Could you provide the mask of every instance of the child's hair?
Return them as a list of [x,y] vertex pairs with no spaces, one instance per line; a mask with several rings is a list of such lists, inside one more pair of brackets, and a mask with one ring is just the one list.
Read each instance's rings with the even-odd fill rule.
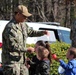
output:
[[46,45],[44,41],[42,40],[40,40],[35,43],[39,46],[47,47],[46,46]]
[[37,50],[38,48],[38,55],[41,59],[48,58],[48,56],[49,52],[47,48],[46,50],[46,48],[42,46],[38,46]]
[[72,47],[68,49],[70,50],[70,55],[74,55],[73,59],[74,58],[76,58],[76,48]]
[[49,53],[48,57],[51,63],[52,63],[51,56],[52,52],[51,54],[50,43],[49,45],[48,41],[43,42],[45,41],[42,40],[40,40],[35,43],[39,46],[42,46],[46,48],[49,52]]

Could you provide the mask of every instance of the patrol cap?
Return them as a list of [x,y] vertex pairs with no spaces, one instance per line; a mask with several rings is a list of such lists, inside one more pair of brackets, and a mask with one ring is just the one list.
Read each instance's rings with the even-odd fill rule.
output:
[[23,14],[24,16],[28,17],[32,15],[33,14],[29,13],[27,7],[23,5],[18,5],[18,6],[15,10],[15,12],[19,12]]

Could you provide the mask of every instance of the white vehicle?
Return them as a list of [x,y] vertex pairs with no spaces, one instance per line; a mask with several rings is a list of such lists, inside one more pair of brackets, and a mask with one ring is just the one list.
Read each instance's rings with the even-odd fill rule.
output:
[[60,26],[58,22],[58,26],[57,23],[55,26],[55,23],[51,24],[53,23],[49,24],[45,23],[38,22],[40,23],[36,22],[26,22],[28,25],[29,26],[33,28],[35,30],[48,30],[49,34],[48,36],[46,35],[39,37],[31,37],[33,38],[28,37],[27,42],[27,43],[32,44],[30,43],[35,43],[39,40],[49,41],[47,42],[52,43],[58,41],[56,40],[60,41],[70,44],[71,43],[70,36],[70,29],[65,27]]
[[2,66],[2,61],[1,57],[2,51],[2,33],[5,27],[8,22],[9,21],[1,20],[0,21],[0,75],[3,75],[2,69],[3,71]]

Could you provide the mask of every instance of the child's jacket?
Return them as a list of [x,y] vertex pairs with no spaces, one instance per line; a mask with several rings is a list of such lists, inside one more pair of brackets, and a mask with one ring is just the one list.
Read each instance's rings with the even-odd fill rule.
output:
[[76,59],[74,59],[70,60],[67,64],[62,60],[60,60],[60,64],[65,70],[64,75],[76,75]]
[[36,75],[50,75],[50,61],[48,60],[41,60],[37,66],[36,69]]

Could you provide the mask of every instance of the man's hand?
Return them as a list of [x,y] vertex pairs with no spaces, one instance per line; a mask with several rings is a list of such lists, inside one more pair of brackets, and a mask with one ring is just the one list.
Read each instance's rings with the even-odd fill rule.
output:
[[32,53],[36,50],[32,47],[28,47],[27,50],[27,52]]
[[49,33],[46,29],[44,32],[45,35],[49,35]]

